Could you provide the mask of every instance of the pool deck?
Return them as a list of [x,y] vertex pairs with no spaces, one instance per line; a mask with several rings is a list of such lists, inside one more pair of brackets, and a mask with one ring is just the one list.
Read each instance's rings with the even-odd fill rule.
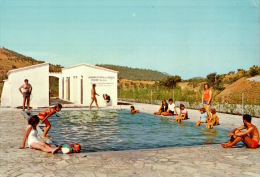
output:
[[[21,144],[25,127],[28,125],[20,110],[12,109],[0,109],[0,135],[1,139],[0,148],[0,177],[4,177],[8,176],[13,177],[17,176],[30,177],[60,176],[97,177],[150,177],[196,176],[246,176],[260,176],[260,150],[245,149],[244,147],[231,149],[224,149],[219,145],[209,145],[192,147],[176,148],[168,148],[144,150],[109,152],[85,153],[73,154],[67,155],[59,154],[53,155],[38,151],[27,149],[23,150],[17,149]],[[229,115],[225,114],[219,114],[221,126],[228,128],[240,125],[242,121],[240,116]],[[139,109],[143,112],[151,113],[159,107],[155,105],[138,104],[134,103],[135,107]],[[191,118],[187,121],[197,122],[199,113],[195,110],[188,110]],[[260,119],[254,119],[253,123],[260,129]],[[118,106],[119,109],[129,108],[129,106]]]

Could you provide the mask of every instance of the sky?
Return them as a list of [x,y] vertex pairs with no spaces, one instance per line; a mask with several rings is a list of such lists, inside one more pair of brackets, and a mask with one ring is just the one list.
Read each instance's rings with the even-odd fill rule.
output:
[[196,77],[205,77],[208,73],[216,72],[220,74],[235,71],[240,68],[247,69],[253,65],[260,65],[260,0],[97,0],[0,0],[0,46],[10,49],[34,58],[55,64],[60,64],[66,67],[80,63],[101,64],[111,64],[156,70],[173,75],[179,75],[185,79]]

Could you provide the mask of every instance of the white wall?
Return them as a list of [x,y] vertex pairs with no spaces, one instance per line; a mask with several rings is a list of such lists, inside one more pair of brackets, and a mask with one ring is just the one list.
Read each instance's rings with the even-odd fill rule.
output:
[[22,106],[23,97],[19,90],[18,90],[21,85],[24,84],[24,79],[28,79],[30,84],[31,84],[33,89],[32,90],[31,101],[30,106],[33,107],[45,107],[49,106],[49,64],[47,63],[43,63],[45,64],[41,64],[34,66],[26,67],[22,69],[18,69],[13,71],[14,72],[10,72],[8,76],[8,80],[4,83],[4,88],[2,94],[1,102],[1,106],[5,106],[12,107]]
[[[60,91],[59,95],[61,99],[62,97],[62,77],[64,77],[64,98],[66,101],[66,77],[70,77],[70,101],[77,104],[80,104],[80,99],[81,95],[80,90],[81,89],[80,82],[81,77],[83,77],[83,105],[87,106],[90,104],[91,98],[91,92],[92,84],[97,84],[96,91],[100,96],[97,96],[97,98],[98,102],[101,107],[105,107],[107,105],[106,104],[102,96],[105,93],[111,96],[112,104],[113,106],[117,105],[117,74],[118,73],[98,68],[86,66],[87,65],[79,65],[79,66],[66,69],[63,69],[62,74],[62,76],[59,83],[60,85]],[[78,79],[74,79],[75,75]]]

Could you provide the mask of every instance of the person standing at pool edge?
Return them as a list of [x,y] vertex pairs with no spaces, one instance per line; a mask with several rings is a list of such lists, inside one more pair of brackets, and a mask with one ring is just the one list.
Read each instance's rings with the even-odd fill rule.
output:
[[20,92],[23,96],[23,112],[25,109],[25,102],[27,102],[27,109],[30,110],[30,97],[32,90],[32,88],[31,83],[30,85],[28,79],[25,79],[24,82],[24,84],[20,86],[19,90]]
[[91,94],[91,102],[89,108],[90,110],[92,107],[92,105],[95,100],[95,103],[97,107],[98,108],[99,108],[96,96],[97,94],[98,96],[100,95],[96,93],[96,89],[94,88],[96,88],[96,84],[94,84],[92,85]]
[[210,106],[212,99],[212,92],[208,83],[204,84],[204,89],[202,97],[203,108],[204,107],[210,119],[211,119]]
[[62,105],[61,104],[57,104],[55,107],[51,107],[47,109],[46,109],[38,114],[38,116],[41,121],[41,122],[45,124],[45,126],[43,134],[43,138],[50,138],[47,135],[47,134],[51,127],[51,125],[48,119],[51,116],[57,112],[58,112],[62,109]]

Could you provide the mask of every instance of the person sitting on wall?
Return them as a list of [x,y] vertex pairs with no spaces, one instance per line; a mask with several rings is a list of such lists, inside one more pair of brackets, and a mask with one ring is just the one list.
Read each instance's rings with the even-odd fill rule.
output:
[[109,104],[111,100],[109,95],[107,94],[103,94],[103,98],[108,106],[108,104]]
[[[259,133],[257,127],[251,123],[251,116],[247,114],[243,115],[243,123],[245,124],[240,127],[233,129],[232,132],[229,133],[230,140],[228,142],[224,143],[221,144],[223,148],[231,148],[241,141],[249,148],[258,148],[259,138]],[[244,130],[246,131],[241,131]]]
[[38,114],[38,116],[41,121],[41,122],[45,124],[45,126],[43,134],[43,138],[48,139],[49,137],[47,135],[48,132],[51,127],[51,125],[48,119],[51,116],[57,112],[58,112],[62,109],[62,105],[61,104],[57,104],[55,107],[51,107],[47,109],[46,109]]
[[167,100],[163,100],[161,105],[158,111],[159,112],[154,112],[155,115],[160,115],[164,112],[167,112],[168,108],[168,105],[166,101]]
[[136,109],[135,108],[133,105],[130,107],[130,113],[133,114],[141,112],[140,111]]
[[173,116],[175,112],[176,116],[177,114],[178,116],[175,104],[173,103],[173,99],[170,98],[168,101],[169,102],[168,106],[168,110],[161,113],[161,115],[166,116]]
[[97,100],[96,95],[98,96],[100,95],[96,93],[96,84],[94,84],[92,85],[91,94],[91,102],[89,108],[90,110],[92,107],[92,105],[95,100],[95,103],[97,107],[98,108],[99,108]]
[[25,102],[27,102],[27,109],[30,110],[30,98],[32,90],[32,88],[31,83],[30,85],[28,79],[25,79],[24,82],[24,84],[20,86],[19,90],[20,92],[23,96],[23,112],[25,109]]

